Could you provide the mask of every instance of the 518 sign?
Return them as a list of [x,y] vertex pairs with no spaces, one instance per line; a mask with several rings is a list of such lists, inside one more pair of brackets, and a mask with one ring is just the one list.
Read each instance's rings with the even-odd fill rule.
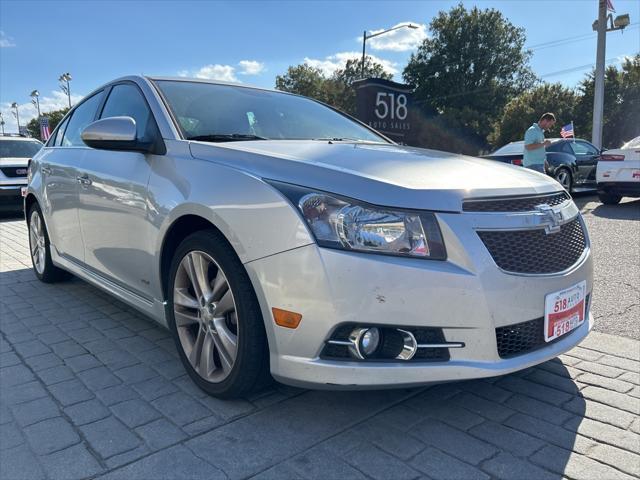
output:
[[381,120],[405,120],[408,114],[407,107],[407,96],[404,94],[398,94],[383,92],[378,92],[376,98],[375,107],[375,115]]

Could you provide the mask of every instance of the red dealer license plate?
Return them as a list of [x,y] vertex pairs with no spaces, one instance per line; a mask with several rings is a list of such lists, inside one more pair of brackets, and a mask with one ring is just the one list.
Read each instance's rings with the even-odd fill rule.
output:
[[546,295],[545,300],[545,314],[544,329],[545,341],[549,342],[573,330],[582,324],[585,319],[586,280],[567,289]]

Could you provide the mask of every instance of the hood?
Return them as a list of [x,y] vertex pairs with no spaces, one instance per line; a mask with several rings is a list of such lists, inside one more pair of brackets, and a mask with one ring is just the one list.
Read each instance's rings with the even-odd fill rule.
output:
[[291,183],[341,195],[384,206],[449,211],[461,211],[463,199],[483,197],[548,193],[560,190],[559,184],[547,176],[524,168],[489,160],[431,150],[387,144],[375,144],[317,141],[287,141],[271,140],[221,143],[191,142],[190,147],[194,158],[214,161],[247,171],[259,177]]
[[23,167],[21,166],[27,167],[28,163],[31,158],[29,157],[0,157],[0,166],[8,166]]

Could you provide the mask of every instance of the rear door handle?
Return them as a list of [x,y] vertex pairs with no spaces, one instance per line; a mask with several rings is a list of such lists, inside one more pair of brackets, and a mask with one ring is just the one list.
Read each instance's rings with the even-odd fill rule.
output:
[[46,165],[43,165],[41,168],[42,173],[49,175],[53,172],[52,171],[50,167]]
[[92,184],[92,182],[88,175],[86,174],[84,174],[84,175],[76,177],[77,182],[84,186],[88,186]]

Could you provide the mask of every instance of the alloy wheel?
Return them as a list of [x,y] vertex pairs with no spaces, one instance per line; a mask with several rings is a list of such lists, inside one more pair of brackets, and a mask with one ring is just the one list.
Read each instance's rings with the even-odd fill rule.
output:
[[42,275],[45,269],[46,249],[44,230],[41,217],[38,211],[34,210],[31,215],[29,225],[29,233],[31,253],[33,264],[38,274]]
[[200,251],[191,251],[182,258],[175,276],[173,292],[174,319],[181,345],[186,356],[194,370],[204,379],[210,382],[219,383],[228,377],[234,365],[238,350],[238,321],[235,300],[227,278],[218,263],[207,253]]
[[556,180],[568,191],[571,185],[571,178],[569,172],[563,169],[558,173],[556,175]]

